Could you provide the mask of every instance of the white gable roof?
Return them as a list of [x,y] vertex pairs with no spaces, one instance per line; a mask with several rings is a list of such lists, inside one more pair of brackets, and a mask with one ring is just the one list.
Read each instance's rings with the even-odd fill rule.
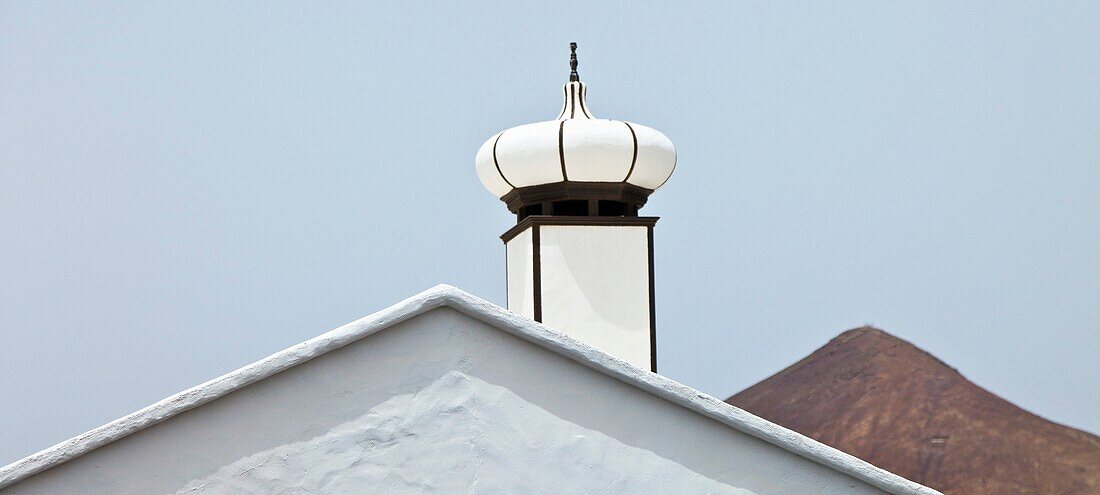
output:
[[134,413],[44,450],[0,469],[0,489],[43,471],[81,456],[97,448],[137,432],[275,374],[340,348],[393,325],[439,307],[448,307],[503,331],[568,358],[584,366],[769,443],[886,491],[898,495],[934,495],[938,492],[873,466],[866,462],[727,404],[715,398],[656,374],[633,367],[627,363],[543,325],[513,313],[451,286],[439,285],[388,308],[275,354],[267,358],[168,398]]

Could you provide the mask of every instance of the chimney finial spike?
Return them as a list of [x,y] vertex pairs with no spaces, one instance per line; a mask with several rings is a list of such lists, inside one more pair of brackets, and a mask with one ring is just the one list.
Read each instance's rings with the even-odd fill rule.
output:
[[578,63],[576,54],[577,42],[571,42],[570,45],[571,54],[570,57],[570,65],[571,69],[570,78],[570,82],[579,82],[580,80],[577,70]]

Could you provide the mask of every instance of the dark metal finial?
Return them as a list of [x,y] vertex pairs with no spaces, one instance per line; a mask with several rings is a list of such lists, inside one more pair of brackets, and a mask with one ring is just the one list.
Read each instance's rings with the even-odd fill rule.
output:
[[571,69],[570,78],[570,82],[579,82],[580,80],[579,75],[577,71],[578,62],[576,53],[577,43],[572,41],[570,44],[571,55],[570,56],[570,65]]

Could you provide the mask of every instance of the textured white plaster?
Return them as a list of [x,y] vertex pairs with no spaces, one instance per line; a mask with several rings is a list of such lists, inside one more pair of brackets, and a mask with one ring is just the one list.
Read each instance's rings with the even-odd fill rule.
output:
[[[235,431],[226,429],[230,421],[246,422],[254,417],[270,416],[271,398],[250,400],[273,392],[263,384],[278,382],[289,388],[274,395],[299,394],[327,383],[331,374],[350,380],[347,362],[320,374],[294,373],[288,370],[436,308],[449,307],[477,321],[583,365],[602,378],[608,376],[628,386],[619,388],[636,392],[633,396],[596,382],[585,382],[582,390],[558,389],[559,382],[513,383],[513,387],[526,387],[525,395],[551,394],[547,404],[557,404],[560,414],[591,414],[600,431],[618,430],[617,434],[644,439],[661,432],[607,415],[630,413],[633,406],[648,405],[633,414],[648,414],[662,404],[673,404],[661,410],[676,417],[677,436],[696,435],[707,426],[691,419],[707,418],[732,429],[710,432],[727,438],[701,453],[691,445],[667,445],[670,438],[647,439],[651,451],[668,450],[682,457],[695,456],[694,461],[721,476],[723,467],[715,455],[736,456],[747,462],[757,457],[768,461],[740,474],[738,479],[770,486],[816,486],[817,482],[834,485],[840,481],[795,462],[799,456],[866,484],[897,495],[938,493],[729,405],[676,382],[638,368],[540,324],[448,286],[438,286],[391,307],[184,392],[0,469],[0,493],[148,493],[108,489],[120,479],[106,477],[104,473],[119,466],[100,465],[98,460],[67,471],[63,465],[102,448],[98,459],[129,458],[128,465],[140,460],[152,469],[176,470],[172,464],[159,464],[147,458],[152,452],[173,462],[181,454],[170,447],[190,442],[189,448],[203,451],[206,456],[219,455],[234,447],[233,438],[193,439],[216,429],[225,436],[250,435],[252,443],[266,432],[260,425]],[[504,343],[494,343],[453,321],[429,319],[427,325],[448,339],[434,344],[423,338],[403,344],[402,352],[431,349],[437,362],[419,364],[398,353],[386,354],[386,348],[363,347],[378,354],[368,363],[377,373],[391,364],[402,364],[399,386],[415,382],[447,365],[440,355],[459,360],[457,368],[480,366],[489,373],[496,362],[509,365],[494,376],[526,380],[545,374],[568,374],[573,369],[534,355],[523,355],[520,359],[544,362],[531,376],[517,375],[519,367],[509,353],[493,350]],[[297,407],[314,407],[314,413],[287,417],[263,427],[286,430],[330,409],[329,402],[342,400],[355,390],[338,383],[337,393],[326,395],[326,403],[300,402]],[[53,467],[63,474],[42,478],[39,487],[54,483],[77,483],[87,479],[98,483],[97,490],[44,491],[31,486],[24,491],[18,483]],[[622,395],[625,405],[616,407],[614,402],[569,404],[570,395],[582,396],[599,386],[601,393]],[[171,421],[155,429],[164,440],[153,442],[127,442],[123,439],[178,416],[191,416],[174,429]],[[737,440],[735,432],[742,432],[795,455],[784,458]],[[835,490],[776,489],[757,493],[849,493]],[[749,473],[770,470],[788,473],[767,480],[743,478]],[[189,415],[181,414],[220,398],[226,399],[207,407],[207,414]],[[133,477],[157,478],[160,473],[133,471]],[[395,377],[358,375],[358,380],[391,380]],[[203,461],[203,457],[186,454],[191,465]],[[850,493],[869,493],[852,482]],[[359,387],[365,393],[379,394],[386,390]],[[437,464],[434,468],[445,472],[451,467]],[[232,408],[244,408],[249,417]]]
[[562,493],[670,493],[756,495],[752,491],[725,485],[644,449],[629,446],[602,433],[564,421],[506,389],[458,372],[449,372],[418,393],[397,396],[371,409],[368,413],[310,440],[283,445],[241,459],[176,491],[178,495],[207,494],[213,495],[326,494],[374,493],[409,494],[430,492],[483,494]]

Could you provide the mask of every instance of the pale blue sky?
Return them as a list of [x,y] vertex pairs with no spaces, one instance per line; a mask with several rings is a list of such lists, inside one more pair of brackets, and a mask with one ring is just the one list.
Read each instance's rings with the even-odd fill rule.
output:
[[664,131],[679,148],[678,171],[643,211],[663,218],[655,231],[660,371],[684,383],[722,398],[798,360],[844,329],[871,323],[922,346],[979,384],[1044,417],[1096,432],[1100,430],[1100,7],[1096,2],[873,2],[555,3],[276,3],[272,2],[0,3],[0,465],[444,282],[503,304],[504,250],[497,236],[514,223],[504,206],[483,189],[474,174],[473,157],[483,140],[504,127],[555,117],[567,73],[568,42],[578,41],[582,75],[595,116],[632,120]]

